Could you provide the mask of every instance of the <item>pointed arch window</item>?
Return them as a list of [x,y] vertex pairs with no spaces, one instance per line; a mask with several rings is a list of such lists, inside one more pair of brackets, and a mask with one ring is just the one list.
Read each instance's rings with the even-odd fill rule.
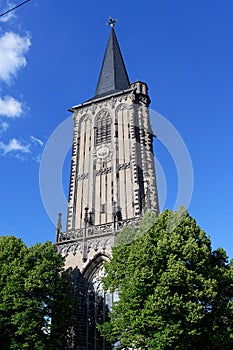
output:
[[99,113],[96,119],[96,129],[95,146],[100,145],[104,143],[108,143],[111,142],[111,124],[112,122],[110,114],[108,111],[104,110]]
[[87,324],[87,346],[88,350],[111,350],[112,346],[102,337],[95,326],[109,320],[109,313],[111,310],[113,305],[118,299],[118,294],[103,290],[103,286],[102,279],[105,273],[104,268],[104,264],[100,265],[92,276],[89,282],[87,297],[87,313],[88,317]]

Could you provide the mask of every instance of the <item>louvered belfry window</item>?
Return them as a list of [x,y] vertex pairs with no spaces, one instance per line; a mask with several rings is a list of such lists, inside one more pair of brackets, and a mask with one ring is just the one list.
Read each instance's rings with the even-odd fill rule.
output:
[[97,116],[96,123],[96,138],[95,143],[96,145],[100,145],[106,143],[110,143],[111,141],[111,117],[109,112],[107,111],[103,111]]

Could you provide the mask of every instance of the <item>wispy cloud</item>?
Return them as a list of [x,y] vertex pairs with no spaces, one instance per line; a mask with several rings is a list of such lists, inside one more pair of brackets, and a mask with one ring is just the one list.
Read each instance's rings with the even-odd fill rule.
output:
[[[11,19],[15,17],[15,13],[16,12],[12,11],[1,17],[0,18],[0,22],[4,23],[9,21]],[[6,6],[1,9],[1,13],[3,13],[13,8],[15,5],[14,3],[7,1]],[[1,0],[0,3],[1,5]]]
[[[10,96],[6,96],[2,98],[0,98],[0,116],[2,116],[10,118],[19,117],[22,113],[22,103]],[[0,60],[1,62],[1,57]]]
[[4,133],[2,132],[7,132],[5,131],[9,128],[9,124],[6,122],[1,122],[0,120],[0,134]]
[[36,163],[40,163],[41,159],[41,154],[37,154],[39,155],[36,155],[33,159]]
[[4,151],[3,152],[2,154],[5,155],[11,152],[14,152],[16,155],[22,153],[30,153],[30,144],[23,143],[20,141],[14,138],[13,138],[8,142],[10,143],[6,144],[2,142],[0,142],[0,150]]
[[33,136],[30,137],[33,143],[36,143],[40,145],[41,146],[43,146],[44,142],[38,138],[37,138]]
[[13,32],[5,32],[0,38],[0,79],[4,81],[9,84],[11,82],[12,78],[16,76],[19,69],[24,67],[27,62],[25,56],[29,49],[31,42],[29,34],[25,36],[21,36]]

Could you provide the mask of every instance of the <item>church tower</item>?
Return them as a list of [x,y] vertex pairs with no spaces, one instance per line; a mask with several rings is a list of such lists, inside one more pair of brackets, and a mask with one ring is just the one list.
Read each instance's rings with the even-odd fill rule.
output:
[[[154,163],[153,146],[153,132],[150,125],[149,106],[150,100],[146,83],[139,81],[130,83],[114,29],[114,20],[110,18],[110,33],[96,90],[94,97],[81,104],[75,106],[69,109],[73,114],[74,125],[68,209],[66,230],[62,233],[60,217],[57,228],[57,248],[66,258],[66,268],[72,270],[77,269],[80,280],[83,285],[81,305],[83,309],[79,316],[79,328],[83,327],[81,333],[86,335],[83,339],[79,338],[76,349],[108,349],[107,345],[96,340],[98,337],[95,329],[90,324],[90,317],[86,316],[90,310],[91,300],[90,295],[94,293],[96,298],[111,307],[114,298],[102,290],[101,279],[104,272],[103,263],[111,258],[111,250],[116,235],[123,226],[130,225],[137,225],[145,212],[151,210],[158,214],[159,210]],[[93,311],[94,318],[98,319],[97,310]]]

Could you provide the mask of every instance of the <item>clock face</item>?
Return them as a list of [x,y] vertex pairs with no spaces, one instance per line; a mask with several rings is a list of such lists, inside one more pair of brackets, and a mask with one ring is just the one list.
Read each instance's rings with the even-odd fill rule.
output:
[[111,151],[109,147],[107,146],[103,146],[101,147],[96,150],[96,154],[97,162],[106,162],[111,156]]
[[104,146],[105,147],[101,147],[98,151],[97,149],[97,157],[100,158],[105,158],[109,155],[110,151],[108,147]]

